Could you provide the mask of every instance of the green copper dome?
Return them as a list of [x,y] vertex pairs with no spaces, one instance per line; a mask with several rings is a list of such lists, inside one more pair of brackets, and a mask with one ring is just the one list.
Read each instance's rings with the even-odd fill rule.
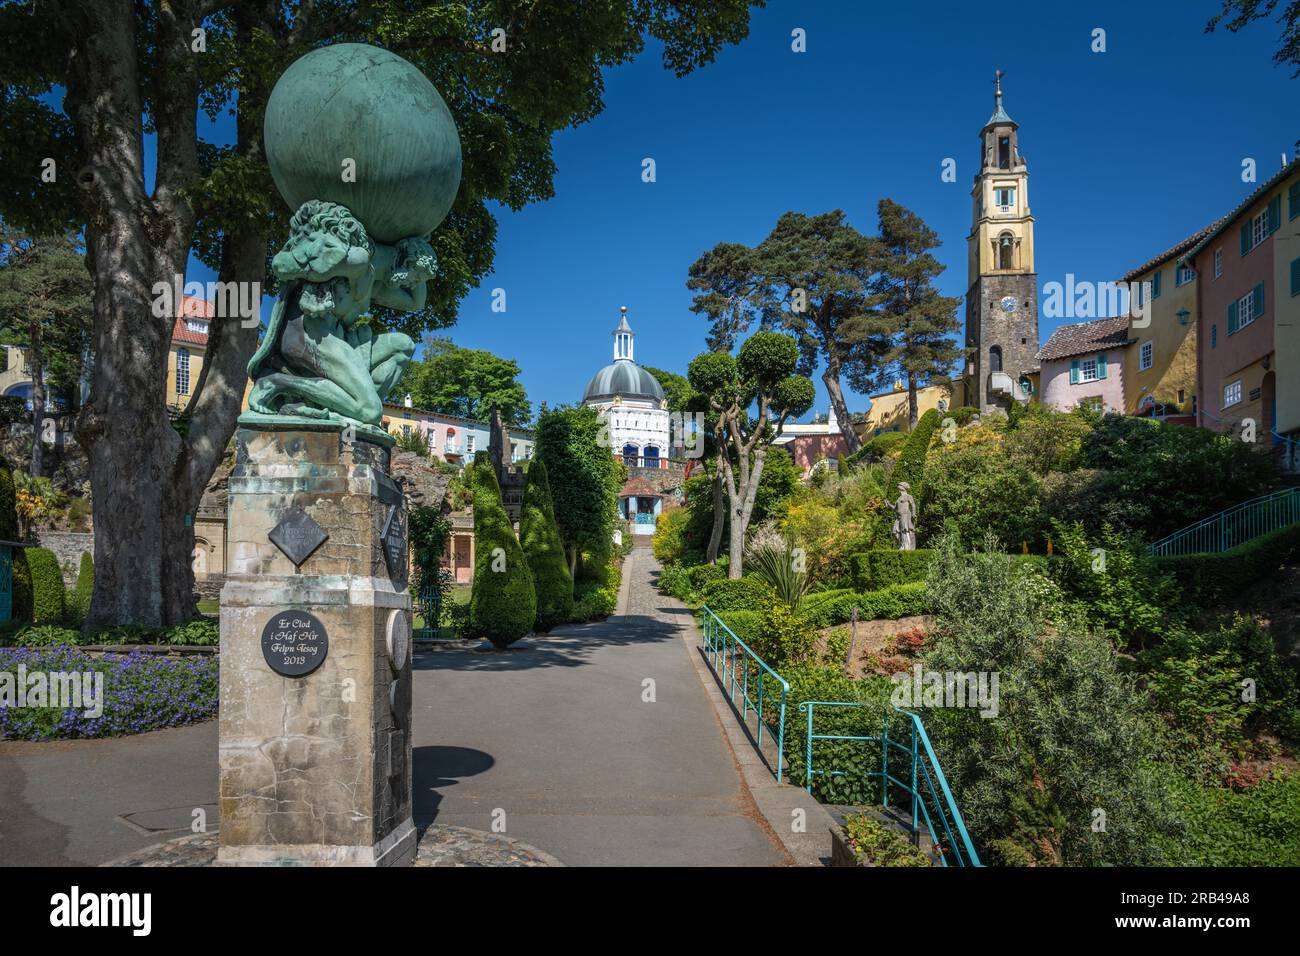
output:
[[619,360],[604,367],[590,380],[583,394],[583,403],[612,399],[615,395],[627,399],[652,400],[656,402],[665,400],[665,393],[655,377],[631,361]]

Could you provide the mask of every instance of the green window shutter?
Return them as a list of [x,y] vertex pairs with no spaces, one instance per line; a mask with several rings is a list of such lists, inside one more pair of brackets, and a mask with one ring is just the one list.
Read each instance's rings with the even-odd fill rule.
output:
[[1105,353],[1098,356],[1097,363],[1097,377],[1100,381],[1107,377],[1107,357]]
[[1161,293],[1161,273],[1158,269],[1153,275],[1152,282],[1152,299],[1159,297]]
[[1240,236],[1240,254],[1244,257],[1251,251],[1250,242],[1250,227],[1249,221],[1241,227]]
[[1300,257],[1290,262],[1290,288],[1292,297],[1300,295]]
[[1268,206],[1268,218],[1269,216],[1268,229],[1270,235],[1274,232],[1281,226],[1281,196],[1278,195],[1273,197]]
[[1075,359],[1071,363],[1069,378],[1070,384],[1078,384],[1080,379],[1079,360]]
[[1252,291],[1253,305],[1253,314],[1255,319],[1259,319],[1263,315],[1265,306],[1265,284],[1261,281],[1256,285]]
[[1300,215],[1300,182],[1296,182],[1290,186],[1288,196],[1289,204],[1288,215],[1289,219],[1293,219]]
[[1238,323],[1238,302],[1235,300],[1228,304],[1227,313],[1227,333],[1230,335],[1237,331]]

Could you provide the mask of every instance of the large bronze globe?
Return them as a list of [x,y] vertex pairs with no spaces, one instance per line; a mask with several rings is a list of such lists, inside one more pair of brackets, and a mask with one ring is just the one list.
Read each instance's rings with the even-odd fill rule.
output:
[[[347,43],[320,48],[295,61],[278,80],[269,98],[265,119],[265,142],[270,170],[281,195],[293,210],[311,198],[344,204],[377,241],[390,244],[404,238],[426,235],[442,221],[454,200],[461,178],[461,149],[456,127],[447,107],[432,83],[412,64],[391,52],[369,45]],[[355,181],[349,181],[349,160],[355,165]]]

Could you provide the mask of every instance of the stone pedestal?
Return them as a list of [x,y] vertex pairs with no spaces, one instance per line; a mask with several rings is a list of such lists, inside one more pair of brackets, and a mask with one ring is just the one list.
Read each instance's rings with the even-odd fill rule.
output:
[[388,475],[388,448],[366,440],[351,441],[338,427],[279,431],[242,426],[237,435],[237,463],[229,482],[228,536],[229,572],[221,597],[220,758],[220,865],[407,865],[415,857],[416,835],[412,819],[411,737],[411,604],[407,584],[406,510],[401,489]]

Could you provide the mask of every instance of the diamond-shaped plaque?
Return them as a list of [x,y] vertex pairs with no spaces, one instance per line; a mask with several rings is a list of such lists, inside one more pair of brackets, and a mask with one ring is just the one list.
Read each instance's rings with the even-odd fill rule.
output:
[[297,569],[328,537],[328,533],[298,505],[287,512],[278,524],[269,532],[268,537],[289,559]]

